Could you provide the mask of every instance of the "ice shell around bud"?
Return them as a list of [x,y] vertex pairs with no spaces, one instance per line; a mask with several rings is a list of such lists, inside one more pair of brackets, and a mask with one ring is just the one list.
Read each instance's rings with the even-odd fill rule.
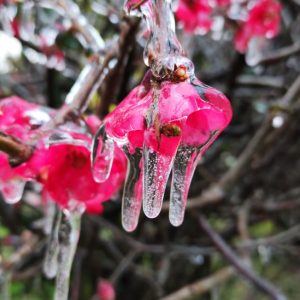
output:
[[112,113],[107,116],[104,122],[107,133],[115,142],[118,146],[126,144],[123,150],[126,154],[130,165],[126,179],[123,198],[122,219],[123,227],[128,231],[132,231],[136,228],[140,212],[142,197],[144,214],[148,217],[153,219],[160,213],[168,179],[172,169],[171,195],[169,217],[172,225],[179,226],[183,221],[189,187],[197,164],[201,156],[230,122],[232,113],[229,101],[223,94],[215,89],[205,85],[193,76],[187,81],[176,81],[166,80],[159,82],[153,80],[153,73],[148,73],[140,86],[134,89]]
[[92,168],[93,176],[95,181],[100,183],[106,181],[110,174],[114,157],[114,143],[113,139],[109,138],[106,133],[104,124],[101,125],[94,138],[92,148],[91,154]]
[[14,204],[18,203],[21,199],[22,198],[26,182],[26,181],[20,178],[13,178],[4,182],[0,182],[0,190],[5,201],[10,204]]

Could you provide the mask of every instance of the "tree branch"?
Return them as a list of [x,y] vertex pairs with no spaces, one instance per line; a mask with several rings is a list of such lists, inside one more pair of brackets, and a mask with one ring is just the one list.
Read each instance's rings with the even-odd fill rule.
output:
[[260,277],[241,260],[229,246],[210,226],[206,219],[201,215],[198,219],[200,226],[203,230],[210,238],[212,242],[227,261],[243,276],[249,281],[255,285],[258,289],[270,297],[270,299],[279,300],[284,300],[287,298],[277,288],[267,281]]

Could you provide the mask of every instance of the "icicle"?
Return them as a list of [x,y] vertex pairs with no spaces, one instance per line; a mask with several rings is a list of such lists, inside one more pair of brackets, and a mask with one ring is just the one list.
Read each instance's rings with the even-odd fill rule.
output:
[[143,198],[143,209],[146,216],[150,218],[154,218],[157,217],[161,210],[165,191],[170,172],[172,167],[173,161],[173,156],[167,155],[163,155],[162,153],[154,151],[146,146],[144,146],[144,180],[143,185],[144,189]]
[[69,284],[71,269],[79,237],[80,231],[80,224],[82,212],[75,211],[73,212],[67,212],[61,225],[59,235],[60,250],[58,258],[58,267],[56,279],[56,285],[54,297],[54,300],[68,300]]
[[19,178],[13,178],[8,181],[4,182],[0,182],[0,190],[2,194],[5,201],[10,204],[15,204],[20,201],[23,195],[24,190],[26,182],[26,181],[23,180]]
[[4,271],[0,266],[0,295],[2,300],[10,300],[10,294],[9,290],[10,290],[11,277],[11,273],[6,271]]
[[199,159],[199,152],[194,148],[186,146],[180,146],[175,157],[172,176],[171,191],[170,199],[169,218],[170,221],[173,226],[178,226],[182,224],[184,218],[184,214],[188,195],[188,193],[192,178]]
[[55,209],[53,217],[53,221],[51,230],[46,251],[46,255],[44,261],[43,267],[43,271],[47,278],[53,278],[56,276],[58,267],[58,263],[59,243],[59,230],[61,223],[62,218],[62,214],[61,210],[57,207],[55,207]]
[[92,170],[94,179],[98,182],[102,182],[106,181],[109,177],[112,166],[114,154],[114,141],[108,137],[106,133],[104,123],[99,129],[96,134],[93,141],[91,156],[92,166]]
[[142,155],[141,150],[137,149],[134,154],[129,154],[127,147],[124,147],[124,152],[126,153],[128,160],[128,169],[124,189],[122,203],[122,224],[124,229],[129,232],[134,231],[138,223],[141,208],[142,198],[142,174],[143,168],[141,158],[142,160]]

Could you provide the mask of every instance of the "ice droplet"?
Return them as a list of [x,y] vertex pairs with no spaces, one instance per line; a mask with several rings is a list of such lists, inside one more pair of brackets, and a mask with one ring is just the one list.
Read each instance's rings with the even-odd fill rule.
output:
[[141,209],[142,197],[142,173],[143,167],[142,157],[142,153],[141,149],[136,149],[136,152],[134,154],[130,154],[126,146],[125,145],[124,150],[126,154],[128,159],[128,166],[127,175],[125,183],[122,201],[122,224],[124,229],[129,232],[133,231],[137,226]]
[[58,263],[59,243],[59,230],[62,218],[62,212],[56,207],[55,206],[55,211],[53,217],[53,221],[51,231],[49,236],[47,248],[43,266],[43,271],[46,277],[49,278],[53,278],[56,276],[58,267]]
[[8,181],[3,182],[5,181],[0,182],[0,190],[2,194],[5,201],[10,204],[15,204],[21,200],[24,190],[26,182],[26,181],[23,180],[19,178],[13,178]]
[[177,152],[174,162],[172,175],[171,192],[170,198],[169,219],[173,226],[178,226],[182,224],[184,218],[184,214],[190,185],[197,163],[199,159],[199,150],[191,147],[185,146],[180,146]]
[[80,232],[80,228],[81,218],[82,213],[75,211],[64,216],[59,231],[59,239],[60,249],[58,259],[58,267],[56,279],[56,284],[54,296],[54,300],[67,300],[68,298],[69,285],[71,268],[76,250]]
[[108,137],[106,133],[104,123],[98,130],[93,140],[92,150],[91,153],[92,169],[94,180],[97,182],[103,182],[107,180],[110,174],[112,166],[114,155],[114,141]]

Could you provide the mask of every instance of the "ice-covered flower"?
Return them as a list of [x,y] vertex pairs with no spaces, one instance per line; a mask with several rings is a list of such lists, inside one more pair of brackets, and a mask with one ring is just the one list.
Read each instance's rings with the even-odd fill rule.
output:
[[167,182],[171,170],[173,170],[170,203],[170,220],[173,225],[177,226],[182,223],[189,188],[195,168],[201,156],[209,146],[225,128],[231,120],[231,105],[225,96],[215,89],[205,85],[194,77],[186,79],[184,75],[185,69],[183,65],[173,72],[175,77],[158,82],[149,70],[142,83],[129,94],[112,113],[107,116],[100,131],[105,143],[110,143],[111,138],[126,153],[129,163],[129,168],[123,196],[123,226],[129,231],[134,230],[137,224],[142,201],[145,214],[151,218],[156,217],[160,212]]
[[280,3],[276,0],[259,0],[251,7],[247,15],[246,20],[239,23],[238,29],[235,35],[235,48],[241,52],[245,52],[251,39],[257,37],[273,38],[278,34],[280,27],[280,19],[281,7]]
[[[62,207],[69,208],[69,204],[82,204],[90,212],[100,212],[102,209],[101,203],[107,200],[118,191],[124,180],[126,168],[126,161],[124,156],[120,151],[116,150],[112,166],[112,171],[109,180],[105,183],[100,184],[94,181],[91,170],[90,155],[90,149],[92,140],[92,136],[87,130],[94,131],[96,126],[98,127],[101,122],[94,117],[87,117],[86,124],[91,124],[91,128],[82,129],[82,127],[74,123],[70,122],[51,132],[45,132],[35,147],[32,155],[28,161],[14,168],[10,166],[6,154],[0,154],[0,189],[6,199],[10,202],[16,202],[21,198],[25,182],[31,180],[41,183],[43,187],[43,191]],[[0,101],[0,130],[5,133],[20,139],[25,142],[29,140],[36,132],[41,125],[49,120],[54,111],[46,110],[38,105],[29,103],[17,97],[12,97]]]
[[209,4],[209,1],[203,0],[180,0],[176,12],[176,17],[180,24],[181,23],[183,27],[186,32],[195,32],[203,34],[207,33],[211,29],[212,23],[211,16],[212,12],[212,8]]
[[[128,170],[123,193],[122,214],[122,225],[128,231],[133,231],[137,225],[142,204],[145,215],[150,218],[154,218],[160,213],[167,183],[171,170],[173,170],[172,177],[169,216],[170,222],[175,226],[179,226],[183,221],[188,192],[192,177],[200,157],[221,132],[225,129],[231,119],[231,107],[227,98],[221,93],[215,89],[207,86],[195,77],[193,63],[183,55],[183,50],[176,37],[174,19],[169,1],[159,0],[148,0],[139,9],[147,21],[148,27],[151,34],[144,53],[145,63],[151,66],[141,84],[134,89],[117,107],[114,111],[107,116],[95,137],[93,153],[94,173],[99,181],[105,180],[109,174],[112,160],[110,154],[113,149],[121,148],[127,156],[128,162]],[[134,1],[125,2],[125,7]],[[101,160],[102,164],[97,164],[97,158]]]

